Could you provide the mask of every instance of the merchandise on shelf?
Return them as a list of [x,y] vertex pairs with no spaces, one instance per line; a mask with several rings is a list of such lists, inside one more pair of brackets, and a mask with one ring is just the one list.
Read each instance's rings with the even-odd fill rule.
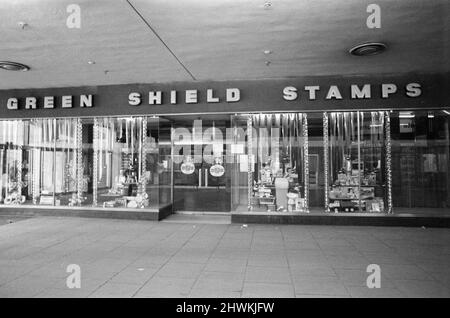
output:
[[377,188],[376,172],[364,170],[364,165],[360,162],[358,170],[358,162],[347,157],[345,160],[344,167],[337,173],[337,178],[331,186],[329,193],[329,201],[328,210],[332,212],[354,212],[358,211],[363,212],[384,212],[384,203],[383,198],[377,197],[375,189]]

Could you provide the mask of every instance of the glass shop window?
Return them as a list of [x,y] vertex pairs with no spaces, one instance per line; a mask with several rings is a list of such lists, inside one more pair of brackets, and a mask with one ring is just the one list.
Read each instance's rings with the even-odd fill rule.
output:
[[[158,208],[160,193],[159,187],[160,183],[159,175],[166,170],[170,171],[170,163],[160,161],[158,141],[159,131],[159,119],[144,117],[128,118],[82,118],[16,120],[0,121],[0,204],[13,205],[27,204],[61,206],[141,208]],[[166,194],[170,186],[165,185],[164,196],[166,204],[170,203],[171,197]],[[167,148],[164,153],[167,161]],[[167,184],[167,177],[163,178]]]
[[130,117],[128,118],[99,118],[94,121],[93,158],[94,166],[92,179],[95,185],[93,202],[94,206],[129,208],[158,208],[159,204],[158,169],[159,159],[158,134],[158,118],[138,117]]
[[326,210],[333,212],[387,212],[389,207],[386,177],[386,169],[385,112],[337,112],[328,114],[324,120],[328,121],[327,171],[326,175],[328,186],[326,190],[327,202]]
[[249,181],[251,181],[250,207],[252,211],[304,212],[308,210],[309,185],[308,180],[316,175],[310,175],[309,168],[307,119],[306,114],[294,113],[287,114],[267,114],[251,115],[252,126],[251,139],[251,155],[252,161]]
[[393,202],[396,212],[438,214],[450,212],[450,171],[449,167],[450,147],[450,131],[449,126],[450,110],[435,110],[433,111],[396,111],[391,113],[393,193]]

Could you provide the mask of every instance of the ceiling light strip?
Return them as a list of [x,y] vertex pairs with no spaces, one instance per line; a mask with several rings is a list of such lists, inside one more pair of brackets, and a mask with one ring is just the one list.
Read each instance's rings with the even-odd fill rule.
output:
[[129,5],[143,21],[154,34],[161,42],[171,54],[183,68],[189,75],[193,80],[197,80],[194,76],[181,61],[169,47],[159,35],[153,28],[140,13],[133,5],[129,0],[125,0]]

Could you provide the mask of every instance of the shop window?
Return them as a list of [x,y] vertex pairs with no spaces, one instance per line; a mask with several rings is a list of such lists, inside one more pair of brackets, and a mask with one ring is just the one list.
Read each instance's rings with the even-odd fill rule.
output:
[[324,127],[328,128],[324,136],[326,156],[326,169],[325,173],[326,193],[325,210],[333,212],[391,212],[390,185],[387,181],[391,170],[387,166],[388,161],[387,147],[391,147],[386,141],[385,112],[337,112],[324,115]]
[[[237,210],[247,210],[265,212],[304,212],[308,211],[309,182],[310,174],[309,170],[307,115],[298,113],[280,113],[276,114],[262,114],[248,115],[235,118],[235,122],[240,124],[241,130],[245,135],[247,154],[236,156],[239,166],[241,184],[247,184],[246,200],[240,200],[240,204]],[[237,150],[243,136],[235,141]]]
[[93,190],[93,205],[112,208],[158,208],[159,204],[158,172],[159,150],[157,141],[158,129],[158,119],[143,117],[129,118],[98,118],[94,120],[93,141],[93,182],[96,186]]
[[158,141],[159,133],[159,118],[137,117],[135,118],[92,118],[15,120],[0,121],[0,204],[13,205],[32,204],[36,205],[134,208],[159,208],[161,184],[163,201],[168,205],[171,201],[170,179],[166,173],[171,170],[170,157],[170,142],[164,149],[163,160],[160,160]]
[[18,120],[0,121],[0,170],[1,174],[0,187],[0,203],[8,205],[34,204],[53,205],[55,196],[56,188],[58,185],[55,181],[55,163],[57,159],[55,156],[55,123],[54,119],[36,119],[34,120]]
[[446,110],[437,110],[433,111],[400,111],[391,113],[393,193],[393,204],[397,213],[448,213],[450,209],[450,180],[449,167],[450,137],[449,122],[450,112]]

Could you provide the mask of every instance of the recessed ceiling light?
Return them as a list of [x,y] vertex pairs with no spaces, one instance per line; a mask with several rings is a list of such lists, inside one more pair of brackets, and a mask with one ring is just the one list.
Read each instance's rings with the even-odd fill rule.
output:
[[8,61],[0,61],[0,69],[2,69],[10,71],[26,71],[30,70],[30,67],[26,65],[19,63]]
[[356,46],[350,49],[349,53],[356,56],[369,56],[379,54],[386,50],[387,46],[383,43],[377,42],[367,42],[369,43],[364,43]]

